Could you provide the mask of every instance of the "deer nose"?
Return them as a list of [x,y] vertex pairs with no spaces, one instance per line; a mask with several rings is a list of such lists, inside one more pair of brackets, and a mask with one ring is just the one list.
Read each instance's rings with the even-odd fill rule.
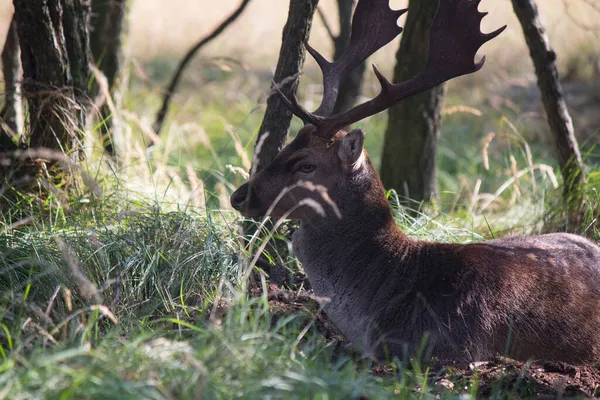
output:
[[246,183],[241,186],[232,194],[230,198],[230,202],[233,208],[237,210],[240,210],[245,202],[248,196],[248,187],[249,187],[248,183]]

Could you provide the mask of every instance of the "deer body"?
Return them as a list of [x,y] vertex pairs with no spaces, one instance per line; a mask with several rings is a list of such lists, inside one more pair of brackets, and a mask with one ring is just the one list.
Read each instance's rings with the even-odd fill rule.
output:
[[[386,354],[405,355],[415,354],[426,333],[429,337],[428,350],[439,358],[460,361],[483,360],[502,354],[524,360],[531,357],[574,363],[600,361],[600,247],[577,235],[558,234],[500,239],[477,244],[460,245],[421,242],[408,238],[395,224],[376,173],[369,162],[348,181],[352,186],[329,194],[342,212],[342,219],[332,216],[303,224],[293,237],[293,248],[307,275],[316,294],[330,299],[325,308],[326,313],[349,340],[369,355],[383,358]],[[371,186],[366,194],[363,188]]]
[[441,0],[430,31],[429,61],[423,70],[408,81],[392,84],[375,68],[382,90],[376,97],[345,112],[332,114],[342,76],[402,32],[396,21],[405,10],[391,11],[388,0],[359,0],[354,16],[350,46],[338,61],[330,63],[307,44],[307,49],[317,60],[324,77],[323,102],[315,112],[304,110],[295,97],[282,99],[292,112],[304,120],[305,125],[269,166],[259,172],[231,195],[232,206],[248,217],[269,215],[275,218],[293,218],[301,221],[301,227],[293,236],[293,249],[304,268],[316,294],[330,299],[324,309],[344,335],[367,354],[377,357],[414,355],[424,337],[428,338],[428,353],[443,359],[470,361],[505,354],[521,360],[535,358],[580,364],[600,362],[600,247],[585,238],[565,233],[502,239],[466,245],[422,242],[409,238],[396,226],[379,177],[363,147],[364,134],[361,130],[341,131],[346,126],[382,111],[404,98],[431,88],[447,80],[479,70],[485,60],[475,63],[474,57],[481,45],[499,35],[504,27],[488,34],[482,33],[479,26],[484,14],[477,10],[479,0]]

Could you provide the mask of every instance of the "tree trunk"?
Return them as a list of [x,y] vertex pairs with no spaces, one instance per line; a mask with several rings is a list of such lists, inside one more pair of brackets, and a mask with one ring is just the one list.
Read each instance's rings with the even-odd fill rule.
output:
[[[349,109],[357,103],[357,100],[361,93],[362,84],[366,66],[366,61],[362,61],[357,67],[342,78],[338,96],[334,109],[334,113],[338,113]],[[334,45],[335,49],[334,56],[334,60],[338,60],[342,55],[350,43],[350,39],[353,9],[355,0],[338,0],[338,11],[340,26],[340,33],[334,40]]]
[[[418,201],[428,201],[437,196],[436,171],[436,161],[444,93],[444,84],[407,99],[389,109],[389,118],[384,140],[381,169],[382,182],[386,187],[396,189],[400,195]],[[426,66],[429,43],[429,30],[439,3],[428,0],[410,0],[406,22],[397,56],[397,62],[394,73],[394,82],[402,82],[412,77]]]
[[[126,15],[127,7],[126,0],[92,0],[92,9],[90,27],[90,47],[94,65],[106,76],[109,93],[117,107],[120,103],[120,97],[117,89],[122,61],[122,51],[123,35],[126,30]],[[121,127],[118,119],[104,100],[99,111],[100,129],[105,150],[112,156],[116,156],[122,141]],[[104,95],[96,84],[93,96]]]
[[22,70],[21,72],[20,52],[16,21],[13,16],[6,39],[5,45],[1,55],[3,75],[5,83],[5,103],[0,114],[1,123],[0,130],[0,150],[10,150],[16,148],[16,140],[22,131],[23,124],[22,103],[20,81]]
[[[318,0],[290,0],[290,7],[287,21],[283,31],[282,43],[277,66],[273,80],[278,85],[287,78],[293,77],[300,72],[305,60],[305,50],[302,42],[308,40],[313,17]],[[257,144],[262,143],[256,170],[257,171],[268,165],[276,156],[284,146],[292,117],[291,113],[277,93],[272,93],[267,102],[267,108],[258,135]],[[287,83],[280,88],[287,97],[292,95],[291,84]],[[268,136],[263,142],[263,135],[268,132]]]
[[[290,7],[287,21],[283,31],[282,43],[277,66],[273,80],[276,84],[280,84],[287,78],[292,78],[300,73],[305,59],[305,49],[303,44],[309,37],[313,16],[319,0],[290,0]],[[267,107],[258,135],[254,164],[251,173],[258,171],[270,164],[284,146],[292,117],[292,114],[275,91],[273,91],[267,101]],[[287,253],[287,243],[273,235],[269,242],[265,252],[274,255]],[[268,267],[270,279],[275,283],[277,275],[282,276],[288,275],[286,269],[275,264]],[[247,222],[243,224],[244,236],[249,237],[256,229],[256,224]],[[281,90],[287,97],[292,94],[291,86],[289,82],[281,86]],[[265,227],[270,230],[274,225],[267,223]],[[268,132],[268,136],[264,136]]]
[[561,171],[564,181],[564,194],[569,203],[580,198],[580,190],[585,180],[584,173],[584,168],[577,142],[574,133],[573,124],[564,100],[556,66],[556,54],[550,46],[547,36],[539,18],[537,7],[534,0],[512,0],[513,8],[521,24],[535,69],[539,88],[551,133],[555,141]]
[[87,30],[90,7],[89,0],[15,0],[14,5],[20,43],[23,69],[23,91],[29,107],[29,144],[33,149],[42,147],[62,151],[66,154],[77,152],[85,128],[85,112],[87,100],[87,85],[90,77],[89,62],[89,46]]

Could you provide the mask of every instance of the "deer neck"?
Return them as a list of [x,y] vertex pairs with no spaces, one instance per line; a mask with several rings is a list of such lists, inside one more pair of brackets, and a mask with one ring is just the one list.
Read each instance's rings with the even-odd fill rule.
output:
[[[330,196],[337,205],[342,218],[332,215],[301,223],[301,228],[293,234],[294,253],[301,263],[317,296],[330,299],[323,305],[329,317],[351,342],[362,346],[368,350],[371,346],[369,340],[371,328],[379,323],[377,306],[380,302],[393,297],[397,300],[410,290],[420,272],[418,267],[419,245],[401,232],[395,223],[385,195],[385,190],[375,170],[369,160],[361,171],[353,171],[349,179],[344,180],[344,184],[330,191]],[[404,289],[388,283],[390,279],[405,283]]]
[[[389,258],[414,246],[413,241],[400,231],[395,222],[385,194],[385,190],[377,173],[370,160],[365,156],[364,164],[360,169],[348,172],[349,176],[337,187],[329,193],[341,213],[341,219],[333,213],[328,213],[326,217],[317,217],[310,220],[301,222],[301,227],[293,236],[295,254],[309,274],[327,274],[346,273],[349,268],[361,268],[367,273],[369,265],[377,264],[378,260]],[[372,253],[368,256],[362,255]]]

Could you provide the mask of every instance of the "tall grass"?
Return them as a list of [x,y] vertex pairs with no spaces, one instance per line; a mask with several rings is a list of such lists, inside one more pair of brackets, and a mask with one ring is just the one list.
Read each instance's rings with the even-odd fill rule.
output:
[[[86,142],[87,159],[65,187],[40,187],[20,194],[0,214],[0,398],[99,398],[316,398],[474,398],[477,394],[477,381],[451,375],[451,369],[436,371],[406,360],[391,360],[387,365],[377,365],[354,352],[320,314],[321,303],[302,287],[302,272],[285,245],[273,258],[298,278],[285,289],[270,285],[265,273],[253,267],[253,255],[272,236],[252,240],[252,248],[244,248],[239,216],[229,208],[228,194],[245,178],[265,103],[269,79],[259,61],[273,58],[277,44],[251,47],[267,34],[274,43],[280,29],[275,18],[285,17],[284,2],[257,1],[244,17],[246,23],[233,32],[255,32],[246,38],[248,65],[224,59],[206,61],[189,76],[189,89],[176,96],[164,135],[157,139],[149,127],[161,96],[156,83],[173,60],[129,61],[131,81],[121,109],[114,111],[124,123],[124,147],[118,162],[107,158],[93,128]],[[503,79],[495,78],[484,83],[474,78],[450,87],[438,157],[440,202],[431,206],[414,205],[416,214],[399,208],[398,193],[388,192],[398,226],[418,239],[465,243],[493,237],[569,228],[569,215],[560,208],[560,181],[549,145],[536,137],[538,127],[501,91]],[[210,8],[211,13],[193,13],[197,3],[170,4],[147,0],[133,3],[131,47],[152,57],[167,48],[182,49],[232,1],[223,2]],[[583,216],[574,229],[598,240],[598,222],[600,172],[590,157]],[[366,146],[375,164],[379,164],[385,115],[377,115],[360,123],[367,133]],[[159,12],[177,22],[178,31],[170,25],[144,17]],[[312,101],[312,76],[309,70],[302,91],[304,101]],[[494,49],[501,62],[488,68],[502,77],[502,49]],[[455,390],[437,384],[442,377],[456,380]],[[507,7],[489,0],[481,8]],[[559,18],[549,6],[544,18]],[[497,396],[514,394],[502,386]],[[495,26],[508,14],[496,13]],[[367,81],[366,93],[374,91],[373,82]],[[268,19],[261,7],[272,6]],[[221,43],[238,43],[226,35]],[[484,94],[497,89],[491,101]],[[333,2],[322,5],[331,13]],[[323,36],[318,24],[314,34]],[[292,132],[301,124],[294,120]],[[156,143],[148,148],[149,137]]]
[[[436,397],[475,396],[478,386],[471,381],[453,391],[436,384],[446,372],[430,371],[418,365],[396,360],[382,367],[348,349],[342,338],[324,328],[319,302],[300,288],[277,295],[260,272],[248,286],[245,279],[251,252],[242,248],[237,216],[227,209],[218,184],[227,192],[238,177],[227,174],[226,161],[218,158],[223,149],[209,133],[197,139],[207,152],[198,159],[188,155],[177,142],[164,140],[147,152],[133,136],[130,150],[121,158],[121,169],[116,170],[93,148],[84,170],[102,187],[102,196],[94,196],[85,185],[76,185],[61,197],[51,192],[44,203],[36,206],[35,195],[23,195],[28,217],[16,221],[6,213],[1,221],[0,247],[0,396],[10,398],[344,398]],[[506,135],[512,146],[500,157],[487,155],[489,170],[506,158],[518,165],[501,173],[499,181],[511,182],[488,204],[498,204],[481,212],[482,201],[488,201],[481,191],[468,191],[432,210],[426,209],[414,216],[397,207],[396,194],[389,194],[399,226],[413,237],[450,242],[468,242],[499,234],[497,227],[522,224],[512,212],[522,206],[533,224],[531,201],[543,209],[550,180],[538,173],[530,175],[526,149],[519,155],[523,141]],[[181,144],[203,130],[199,125],[182,127],[172,124],[170,134],[181,134]],[[253,141],[250,135],[249,145],[230,143],[232,163],[243,167],[245,152]],[[130,118],[128,127],[132,135],[142,122]],[[490,152],[492,143],[478,144],[473,151]],[[514,168],[528,170],[515,179]],[[195,165],[210,165],[199,175]],[[197,190],[202,190],[206,199],[202,202]],[[461,204],[461,196],[470,200]]]
[[33,219],[20,229],[3,228],[0,236],[0,396],[10,398],[231,398],[235,397],[254,398],[357,398],[363,396],[386,398],[402,393],[409,394],[427,378],[424,373],[406,372],[401,380],[380,378],[370,373],[370,362],[339,350],[339,337],[327,338],[318,331],[317,301],[305,302],[302,307],[272,306],[264,281],[257,294],[240,290],[239,270],[246,266],[238,261],[242,253],[231,218],[216,210],[196,211],[192,209],[169,211],[173,204],[142,202],[125,210],[114,210],[109,199],[102,206],[92,205],[83,212],[72,214],[65,212],[65,220],[53,224]]

